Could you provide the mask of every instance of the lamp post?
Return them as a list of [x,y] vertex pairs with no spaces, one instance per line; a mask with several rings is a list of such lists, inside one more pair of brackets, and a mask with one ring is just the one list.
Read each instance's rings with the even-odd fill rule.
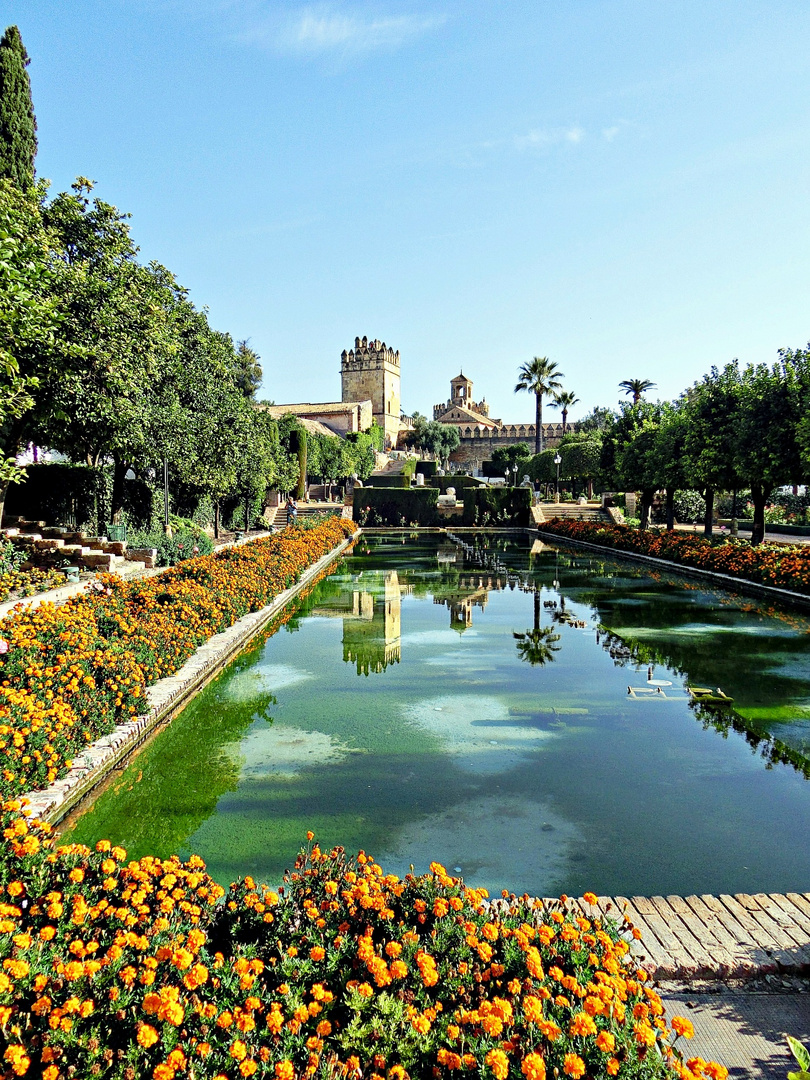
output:
[[562,460],[560,454],[556,453],[553,460],[556,467],[555,496],[555,503],[559,504],[559,479],[560,465]]
[[168,471],[168,461],[165,457],[163,462],[164,484],[164,520],[163,531],[166,536],[172,536],[169,515],[169,494]]
[[517,462],[512,465],[513,477],[513,486],[516,486],[516,479],[518,468]]

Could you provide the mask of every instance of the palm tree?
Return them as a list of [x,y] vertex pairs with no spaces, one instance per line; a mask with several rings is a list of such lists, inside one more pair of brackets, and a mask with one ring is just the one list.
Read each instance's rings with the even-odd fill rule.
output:
[[560,640],[561,635],[554,632],[552,626],[527,630],[523,632],[512,632],[516,642],[516,649],[520,659],[534,666],[542,666],[555,659],[554,654],[561,649],[556,643]]
[[565,376],[558,368],[556,362],[551,361],[548,357],[534,357],[532,361],[523,364],[519,370],[519,379],[514,392],[526,391],[534,393],[536,398],[536,422],[535,453],[540,453],[543,449],[542,418],[542,396],[561,389],[561,379]]
[[655,388],[657,384],[647,379],[630,379],[619,382],[619,388],[624,390],[626,395],[633,394],[633,405],[637,405],[641,397],[647,390]]
[[559,391],[553,394],[552,401],[552,407],[561,408],[563,432],[564,436],[567,428],[567,420],[568,410],[579,401],[574,392],[570,391]]

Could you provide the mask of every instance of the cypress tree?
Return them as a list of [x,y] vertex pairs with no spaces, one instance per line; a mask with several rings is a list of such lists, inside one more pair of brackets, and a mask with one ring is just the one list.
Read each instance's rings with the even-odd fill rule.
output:
[[21,190],[30,187],[34,180],[34,161],[37,149],[36,128],[29,77],[26,69],[30,61],[17,26],[9,26],[0,40],[0,178],[10,178]]

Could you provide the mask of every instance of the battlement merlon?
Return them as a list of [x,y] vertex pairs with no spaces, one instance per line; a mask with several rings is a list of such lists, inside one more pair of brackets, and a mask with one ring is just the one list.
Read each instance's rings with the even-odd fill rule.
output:
[[371,361],[383,361],[399,367],[400,363],[400,352],[389,347],[385,343],[378,340],[373,340],[369,342],[367,338],[355,338],[355,348],[350,350],[344,350],[341,354],[341,361],[342,367],[349,365],[361,365]]

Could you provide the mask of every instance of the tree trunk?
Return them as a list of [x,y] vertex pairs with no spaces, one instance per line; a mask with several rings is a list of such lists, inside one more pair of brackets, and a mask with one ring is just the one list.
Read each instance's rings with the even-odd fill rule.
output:
[[216,499],[214,505],[214,538],[218,540],[220,537],[220,500]]
[[536,425],[535,448],[535,453],[537,454],[543,451],[542,411],[542,394],[536,392]]
[[[125,488],[125,475],[128,469],[128,463],[114,457],[113,478],[110,513],[112,522],[117,521],[124,504]],[[103,523],[99,521],[99,529]]]
[[645,531],[649,528],[650,522],[650,514],[654,495],[654,491],[647,489],[643,489],[641,494],[640,517],[639,531]]
[[0,526],[2,526],[5,509],[5,503],[10,482],[7,480],[2,480],[0,483]]
[[562,411],[562,433],[565,437],[567,426],[567,409],[564,408]]
[[534,595],[533,599],[534,603],[534,629],[535,631],[539,630],[540,626],[541,603],[540,590],[537,585],[534,590]]
[[751,538],[751,545],[756,546],[762,543],[764,539],[765,529],[765,507],[768,493],[761,484],[752,484],[751,489],[751,498],[754,509],[754,513]]
[[250,501],[247,496],[244,501],[244,530],[246,534],[249,532],[249,509]]
[[675,489],[671,487],[666,487],[666,531],[674,531],[675,517],[674,503],[675,493]]
[[714,493],[714,487],[706,487],[704,496],[705,502],[704,525],[704,536],[711,537],[713,533]]

